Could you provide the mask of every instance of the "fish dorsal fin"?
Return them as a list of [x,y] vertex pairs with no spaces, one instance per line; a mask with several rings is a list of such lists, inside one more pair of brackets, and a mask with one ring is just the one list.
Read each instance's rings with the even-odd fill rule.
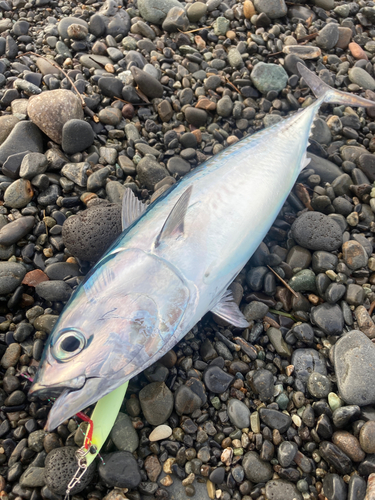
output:
[[137,199],[133,192],[130,188],[127,188],[124,193],[122,201],[122,229],[123,231],[129,227],[132,223],[140,218],[142,214],[146,211],[147,207],[144,203]]
[[244,316],[235,302],[231,290],[226,290],[219,301],[216,305],[211,311],[218,316],[231,324],[236,327],[245,328],[249,326],[248,322]]
[[176,203],[167,218],[159,234],[156,239],[155,243],[155,247],[158,247],[162,241],[172,238],[176,239],[184,233],[184,222],[189,203],[192,190],[192,186],[190,186],[181,196]]

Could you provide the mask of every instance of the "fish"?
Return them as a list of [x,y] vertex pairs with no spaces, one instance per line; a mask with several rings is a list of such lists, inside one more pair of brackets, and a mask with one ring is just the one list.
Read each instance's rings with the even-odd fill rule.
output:
[[335,103],[353,106],[374,107],[375,103],[358,96],[333,89],[320,80],[318,76],[299,63],[298,70],[317,98],[310,106],[274,125],[237,142],[194,169],[148,207],[135,197],[130,188],[125,191],[122,207],[122,233],[73,293],[58,319],[47,341],[37,373],[29,392],[30,396],[57,397],[49,413],[45,430],[52,430],[76,413],[89,406],[147,368],[175,346],[209,310],[236,327],[247,328],[248,322],[234,301],[232,293],[228,288],[263,240],[293,187],[301,171],[308,163],[306,152],[313,122],[322,103]]

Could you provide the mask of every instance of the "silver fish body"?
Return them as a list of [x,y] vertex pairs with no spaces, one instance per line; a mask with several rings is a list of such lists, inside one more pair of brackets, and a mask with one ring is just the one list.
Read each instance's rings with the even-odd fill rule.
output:
[[310,107],[279,123],[233,145],[212,158],[186,176],[165,195],[154,203],[125,231],[92,270],[84,283],[78,287],[62,313],[48,341],[37,377],[31,389],[31,394],[49,394],[65,388],[50,412],[47,428],[52,429],[70,416],[93,403],[149,366],[175,345],[209,310],[236,325],[246,327],[247,322],[226,291],[228,287],[247,262],[265,236],[279,212],[306,161],[306,150],[312,124],[323,96]]

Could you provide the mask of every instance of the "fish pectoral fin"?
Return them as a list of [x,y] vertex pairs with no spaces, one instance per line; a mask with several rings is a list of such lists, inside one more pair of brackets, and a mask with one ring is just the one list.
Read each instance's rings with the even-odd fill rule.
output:
[[122,201],[122,229],[123,231],[128,228],[131,224],[140,218],[146,210],[147,206],[138,199],[136,197],[131,189],[127,188],[124,193]]
[[226,291],[220,300],[212,310],[210,311],[234,326],[242,328],[246,328],[250,325],[244,316],[235,302],[231,291],[227,289]]
[[192,186],[191,186],[185,190],[174,206],[172,210],[168,216],[160,232],[156,239],[155,243],[155,247],[158,247],[162,242],[171,238],[176,239],[184,233],[184,222],[187,211],[188,208],[192,190]]

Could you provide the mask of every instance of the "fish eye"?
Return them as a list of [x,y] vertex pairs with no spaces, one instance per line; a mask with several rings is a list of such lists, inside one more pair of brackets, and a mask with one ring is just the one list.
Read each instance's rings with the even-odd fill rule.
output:
[[78,354],[82,351],[86,344],[86,339],[83,333],[77,329],[74,328],[70,329],[65,329],[61,331],[59,336],[52,348],[52,353],[55,359],[59,361],[66,361],[70,359]]

